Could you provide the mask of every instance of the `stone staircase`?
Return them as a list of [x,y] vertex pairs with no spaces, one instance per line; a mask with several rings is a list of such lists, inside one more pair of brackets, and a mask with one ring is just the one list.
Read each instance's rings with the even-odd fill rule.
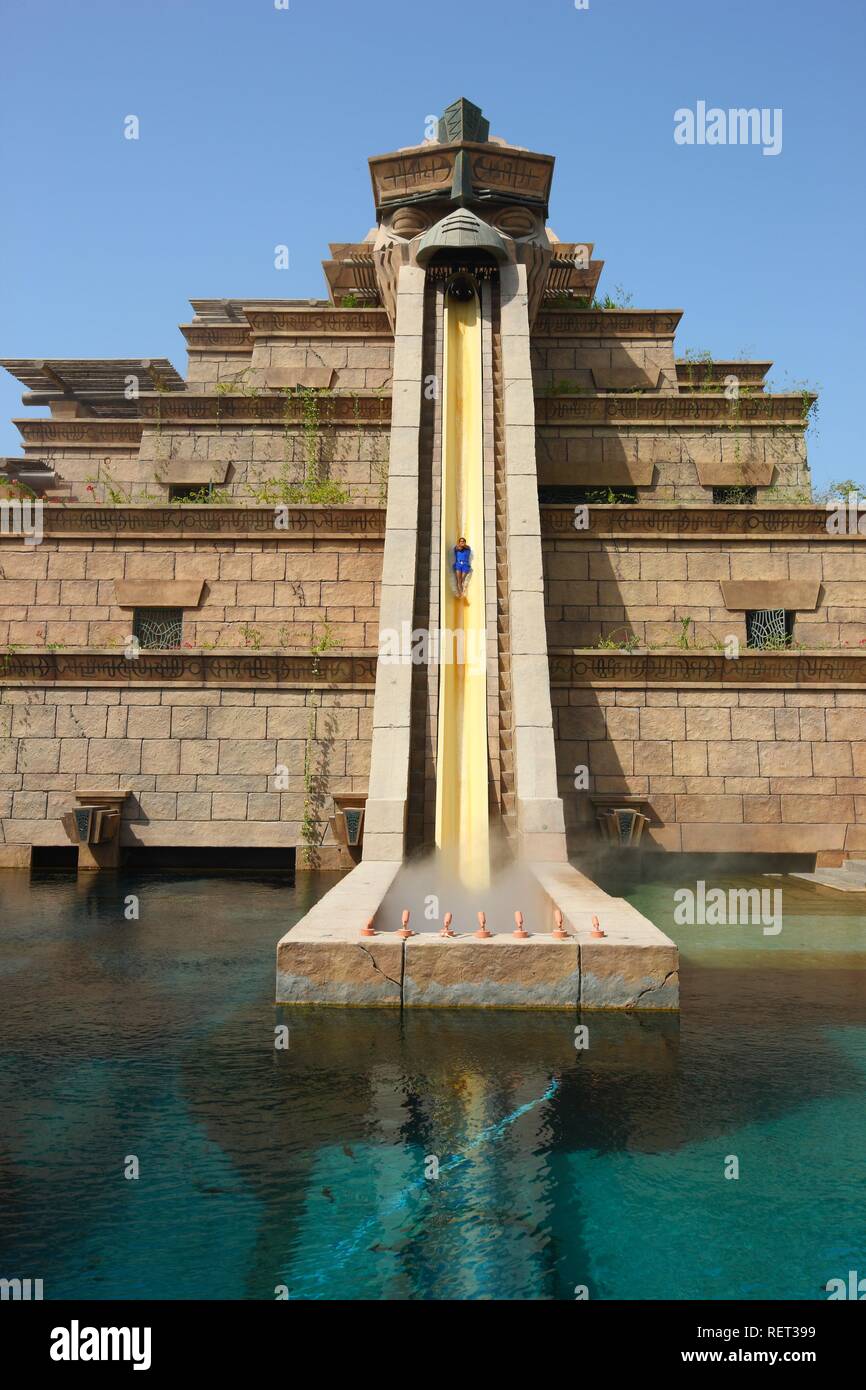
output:
[[501,339],[498,330],[493,336],[494,418],[494,472],[496,571],[499,751],[500,788],[500,815],[507,837],[512,840],[516,835],[516,796],[514,780],[514,768],[511,667],[507,537],[507,505],[504,451],[504,413],[501,370]]
[[866,860],[848,859],[842,866],[835,868],[821,868],[811,873],[793,873],[792,877],[844,892],[866,892]]

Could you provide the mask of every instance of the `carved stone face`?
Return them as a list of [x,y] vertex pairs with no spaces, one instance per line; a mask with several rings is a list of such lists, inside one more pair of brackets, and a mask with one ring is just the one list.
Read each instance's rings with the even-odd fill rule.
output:
[[526,207],[511,205],[498,210],[488,219],[499,232],[517,241],[537,238],[544,230],[542,220]]
[[[422,237],[446,217],[458,210],[452,198],[442,197],[419,203],[408,203],[386,211],[381,216],[373,246],[382,301],[393,321],[395,306],[397,269],[403,264],[414,264]],[[504,246],[508,261],[527,264],[530,294],[533,312],[539,303],[551,250],[543,217],[540,211],[517,203],[497,202],[491,199],[478,199],[470,201],[469,206],[476,217],[493,229],[499,242]]]
[[430,216],[423,210],[417,206],[407,205],[399,208],[387,215],[383,222],[395,237],[404,240],[410,240],[428,230],[432,223]]
[[[479,218],[495,229],[506,244],[512,243],[511,260],[521,259],[516,247],[521,243],[534,243],[546,249],[549,243],[541,214],[517,204],[500,204],[479,201],[471,204],[472,210]],[[455,209],[451,200],[437,200],[422,205],[408,204],[384,213],[380,221],[374,245],[379,249],[393,243],[412,243]]]

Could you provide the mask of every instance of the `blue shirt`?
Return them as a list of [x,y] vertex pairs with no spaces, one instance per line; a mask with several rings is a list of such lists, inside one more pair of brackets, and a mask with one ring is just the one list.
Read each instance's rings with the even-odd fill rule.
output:
[[465,573],[471,572],[471,563],[472,553],[471,548],[467,547],[461,550],[456,547],[454,549],[454,557],[453,570]]

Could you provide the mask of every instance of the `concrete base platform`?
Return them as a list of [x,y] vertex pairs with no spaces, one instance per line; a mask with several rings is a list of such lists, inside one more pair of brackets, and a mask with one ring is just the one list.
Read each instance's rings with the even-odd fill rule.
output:
[[839,867],[820,867],[810,873],[794,873],[791,877],[813,883],[820,887],[829,888],[844,892],[866,892],[866,861],[858,860],[848,860]]
[[[401,868],[397,863],[363,863],[331,890],[277,945],[276,1003],[378,1007],[461,1007],[521,1009],[613,1009],[674,1010],[679,1007],[677,946],[624,900],[612,898],[567,864],[531,865],[544,893],[548,931],[533,932],[526,941],[512,937],[512,924],[487,923],[494,934],[487,941],[469,932],[447,940],[430,931],[403,940],[393,930],[362,938],[361,927],[374,915]],[[569,939],[561,942],[552,935],[554,908],[559,907]],[[593,916],[598,916],[606,937],[597,940],[590,936]]]

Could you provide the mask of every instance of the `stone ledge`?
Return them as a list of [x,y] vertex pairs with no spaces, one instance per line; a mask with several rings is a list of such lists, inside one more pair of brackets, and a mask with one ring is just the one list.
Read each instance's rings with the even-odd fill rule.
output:
[[[285,507],[196,504],[97,506],[85,504],[59,504],[45,507],[43,514],[44,537],[109,539],[125,538],[178,540],[258,536],[282,543],[298,540],[347,538],[381,540],[385,530],[385,509],[366,506],[289,506]],[[0,542],[19,549],[23,544],[21,536],[1,532]]]
[[[552,906],[557,904],[562,912],[566,929],[573,932],[579,948],[580,962],[580,989],[579,1004],[581,1009],[626,1009],[669,1010],[679,1008],[678,948],[658,928],[623,899],[614,899],[569,864],[540,864],[532,867]],[[597,916],[606,936],[602,939],[592,939],[592,917]]]
[[[714,422],[730,426],[762,429],[786,426],[805,429],[804,402],[812,404],[816,397],[794,393],[745,397],[733,402],[717,392],[668,395],[612,392],[601,396],[583,396],[564,393],[550,397],[536,396],[536,421],[538,425],[621,423],[639,425],[677,424],[685,426]],[[172,397],[172,406],[181,397]]]
[[[448,940],[424,931],[403,941],[394,931],[363,938],[360,929],[375,913],[399,874],[399,862],[373,863],[364,861],[320,900],[278,943],[276,1003],[453,1008],[457,1007],[576,1010],[580,1008],[670,1010],[678,1008],[678,953],[675,944],[626,902],[611,897],[566,863],[544,863],[531,866],[547,898],[546,928],[553,929],[553,906],[560,905],[569,939],[560,941],[548,929],[518,941],[508,930],[482,940],[468,934]],[[592,915],[598,915],[607,934],[601,941],[590,938]]]
[[596,310],[589,309],[553,308],[545,305],[538,315],[532,333],[533,342],[546,338],[574,337],[672,339],[683,313],[681,309],[644,311],[628,309]]
[[718,460],[696,461],[695,466],[700,484],[705,487],[767,486],[771,484],[774,468],[773,460],[748,459],[738,463],[736,460]]
[[641,653],[618,651],[581,650],[559,651],[552,649],[549,658],[551,685],[557,687],[585,687],[604,686],[641,688],[654,685],[675,687],[701,685],[711,688],[747,688],[756,684],[778,688],[859,688],[866,685],[866,652],[837,653],[799,652],[750,652],[732,660],[721,654],[672,649]]
[[820,581],[764,580],[731,580],[721,579],[720,583],[725,607],[730,611],[781,609],[795,611],[816,611],[821,585]]
[[[541,460],[538,467],[538,479],[540,486],[607,487],[648,487],[652,485],[655,465],[652,460],[615,459],[607,461],[600,457],[594,461],[589,460],[575,461]],[[569,512],[569,524],[576,537],[586,536],[591,528],[578,532],[574,530],[574,507]],[[595,504],[590,504],[590,518],[595,508]]]
[[194,459],[182,460],[178,459],[159,464],[160,482],[171,485],[204,486],[210,484],[224,484],[228,473],[229,463]]
[[113,580],[116,605],[121,608],[171,608],[194,609],[199,607],[205,580],[166,580],[150,579],[137,581]]
[[43,648],[0,653],[0,686],[68,685],[149,687],[160,686],[227,687],[253,687],[257,689],[372,688],[375,682],[377,658],[373,652],[348,652],[315,655],[309,652],[268,653],[167,650],[162,652],[142,650],[135,659],[127,659],[122,652],[79,649],[51,651]]
[[489,940],[478,940],[470,935],[449,941],[425,934],[407,940],[405,950],[403,1001],[406,1007],[483,1007],[537,1009],[577,1009],[580,989],[579,949],[575,941],[559,942],[551,936],[532,935],[527,941],[516,940],[505,934],[496,934]]
[[773,540],[783,536],[785,540],[820,540],[834,542],[866,543],[866,533],[827,532],[829,509],[811,503],[753,507],[715,505],[701,502],[672,505],[668,503],[642,502],[638,504],[592,504],[588,509],[589,527],[579,530],[574,527],[575,508],[544,504],[540,506],[542,538],[570,539],[576,543],[601,537],[664,540],[677,537],[726,540]]

